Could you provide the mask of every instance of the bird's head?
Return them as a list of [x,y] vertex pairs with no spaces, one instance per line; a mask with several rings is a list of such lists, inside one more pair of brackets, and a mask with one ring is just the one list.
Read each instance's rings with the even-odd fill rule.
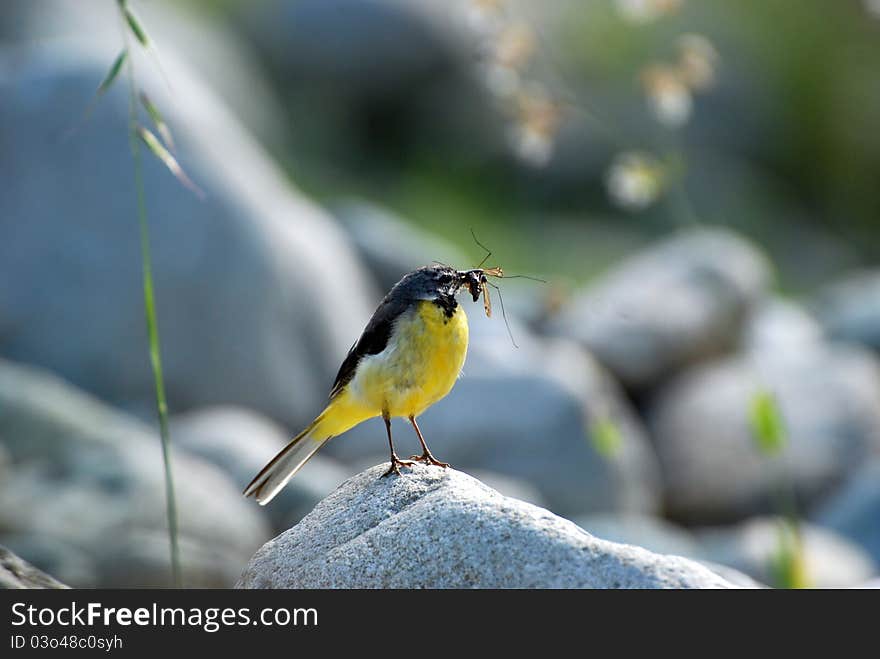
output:
[[476,303],[483,295],[487,315],[491,315],[491,305],[488,298],[487,281],[487,275],[499,277],[503,276],[502,268],[476,268],[468,270],[458,270],[442,264],[435,264],[420,268],[408,274],[398,283],[397,287],[411,299],[430,300],[439,300],[452,298],[463,289],[468,291]]
[[446,265],[436,264],[429,266],[425,266],[409,273],[396,285],[407,293],[412,299],[431,300],[447,297],[454,297],[462,286],[466,283],[462,273]]

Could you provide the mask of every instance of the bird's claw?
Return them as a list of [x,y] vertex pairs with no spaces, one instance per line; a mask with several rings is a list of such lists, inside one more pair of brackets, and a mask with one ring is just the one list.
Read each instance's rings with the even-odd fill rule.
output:
[[450,466],[449,463],[442,462],[436,459],[431,453],[425,453],[421,455],[414,455],[409,458],[412,461],[436,466],[446,468]]
[[401,475],[399,467],[402,466],[412,466],[415,462],[411,460],[403,460],[396,457],[398,456],[392,456],[392,457],[389,469],[382,475],[383,478],[392,474]]

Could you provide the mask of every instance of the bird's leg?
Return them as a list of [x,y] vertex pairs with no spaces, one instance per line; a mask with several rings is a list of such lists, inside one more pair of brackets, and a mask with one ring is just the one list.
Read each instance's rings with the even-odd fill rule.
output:
[[389,469],[383,475],[383,477],[387,476],[393,473],[399,475],[401,474],[399,467],[402,466],[411,466],[414,462],[410,460],[401,460],[396,454],[392,440],[390,416],[387,413],[383,414],[383,419],[385,423],[391,453],[390,458],[391,463]]
[[410,416],[409,419],[414,428],[423,449],[423,454],[420,456],[411,456],[410,459],[415,461],[442,467],[445,468],[449,466],[449,464],[440,461],[435,458],[430,451],[426,443],[418,426],[414,416]]

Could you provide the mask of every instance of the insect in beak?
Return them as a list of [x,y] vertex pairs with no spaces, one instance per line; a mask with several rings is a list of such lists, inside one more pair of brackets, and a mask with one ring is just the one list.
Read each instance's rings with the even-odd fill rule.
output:
[[492,309],[491,300],[488,287],[489,285],[487,275],[497,277],[504,277],[502,267],[494,267],[492,268],[484,269],[480,277],[480,281],[484,304],[484,309],[487,317],[491,317]]
[[[506,277],[501,267],[482,268],[482,267],[491,255],[491,251],[477,239],[472,228],[471,234],[476,244],[487,252],[476,268],[465,271],[458,271],[459,279],[459,287],[466,286],[471,294],[475,303],[482,294],[483,298],[484,309],[487,317],[491,317],[492,309],[489,287],[495,288],[498,293],[502,313],[509,336],[514,347],[518,347],[513,337],[505,312],[503,299],[500,288],[488,281],[487,276],[501,278]],[[513,275],[514,278],[519,277],[530,279],[544,283],[547,283],[541,279],[524,275]]]
[[490,285],[486,276],[503,277],[503,270],[499,267],[485,269],[477,268],[466,271],[459,271],[460,285],[466,286],[474,301],[477,302],[482,295],[484,308],[487,317],[491,317],[492,309],[491,299],[489,291]]

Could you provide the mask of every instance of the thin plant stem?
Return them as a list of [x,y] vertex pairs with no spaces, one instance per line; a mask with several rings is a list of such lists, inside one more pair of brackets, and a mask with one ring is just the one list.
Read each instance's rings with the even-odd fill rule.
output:
[[667,196],[669,213],[672,217],[672,223],[681,226],[692,226],[700,224],[700,220],[688,193],[686,185],[686,181],[688,174],[688,163],[680,132],[676,129],[658,127],[654,134],[655,148],[663,154],[663,159],[670,178]]
[[[137,132],[138,124],[137,116],[138,98],[135,82],[133,59],[129,51],[128,64],[128,75],[130,92],[129,107],[130,120],[129,133],[134,169],[134,178],[136,191],[142,265],[142,276],[145,313],[148,335],[150,360],[154,381],[164,469],[166,505],[173,587],[182,588],[182,575],[178,539],[178,521],[175,492],[172,470],[167,402],[165,392],[161,357],[160,340],[156,310],[149,234],[143,176],[140,140]],[[126,49],[130,50],[129,41],[126,35]]]

